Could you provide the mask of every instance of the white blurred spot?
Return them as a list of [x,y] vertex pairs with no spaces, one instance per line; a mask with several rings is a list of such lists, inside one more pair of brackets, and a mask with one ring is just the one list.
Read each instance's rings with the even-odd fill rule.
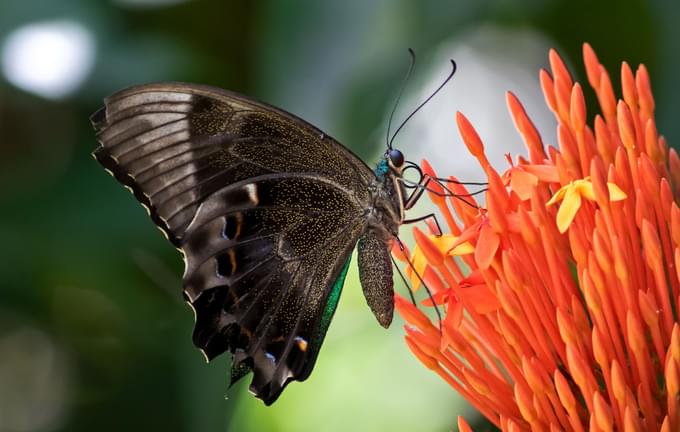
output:
[[440,176],[456,175],[462,181],[484,181],[484,174],[475,158],[470,155],[461,138],[455,122],[455,111],[461,111],[474,126],[485,146],[486,153],[493,167],[501,173],[509,166],[503,155],[510,152],[516,163],[518,155],[529,155],[522,139],[516,130],[506,104],[506,91],[510,90],[519,98],[541,135],[545,146],[556,143],[556,121],[546,105],[541,90],[539,79],[539,68],[547,66],[550,43],[540,32],[522,30],[508,30],[491,27],[482,27],[443,44],[433,57],[436,64],[427,74],[427,82],[419,91],[403,101],[400,110],[411,110],[434,91],[450,71],[450,64],[445,60],[450,57],[456,61],[458,69],[452,80],[409,123],[395,141],[395,147],[400,148],[408,159],[417,162],[426,157]]
[[64,354],[45,333],[33,328],[16,328],[8,333],[0,334],[0,431],[25,432],[58,430],[62,425],[69,394],[68,368]]
[[2,68],[7,80],[17,87],[46,98],[59,99],[75,91],[87,77],[94,63],[95,47],[93,36],[89,30],[77,22],[64,20],[29,24],[15,30],[7,36],[2,47]]

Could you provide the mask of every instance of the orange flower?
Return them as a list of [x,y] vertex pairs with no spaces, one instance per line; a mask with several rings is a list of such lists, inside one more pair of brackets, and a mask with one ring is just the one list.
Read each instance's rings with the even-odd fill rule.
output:
[[[548,107],[556,116],[559,148],[545,148],[540,136],[515,95],[507,93],[508,107],[529,154],[501,175],[489,165],[481,139],[471,124],[460,112],[456,118],[462,138],[489,178],[485,208],[476,210],[454,198],[446,200],[433,194],[429,196],[441,211],[452,234],[439,238],[414,228],[416,247],[411,254],[394,253],[401,260],[410,259],[434,295],[425,305],[446,308],[441,325],[399,295],[395,305],[406,322],[406,342],[416,357],[460,393],[501,430],[679,431],[680,425],[680,210],[674,196],[680,196],[680,157],[655,130],[654,105],[647,70],[641,65],[634,74],[625,62],[621,69],[622,100],[616,101],[610,78],[587,43],[583,50],[588,81],[598,97],[601,111],[588,126],[582,86],[574,82],[556,51],[550,51],[551,72],[541,70],[540,80]],[[470,430],[464,419],[458,418],[460,430]],[[461,185],[453,185],[455,193],[468,193]],[[415,288],[421,280],[410,271]],[[432,168],[424,162],[424,171],[433,174]]]

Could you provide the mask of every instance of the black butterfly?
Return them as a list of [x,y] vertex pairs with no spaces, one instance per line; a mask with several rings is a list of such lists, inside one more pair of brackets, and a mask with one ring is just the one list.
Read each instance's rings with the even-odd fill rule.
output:
[[297,117],[276,108],[224,90],[192,84],[162,83],[131,87],[105,99],[105,106],[91,117],[100,145],[94,152],[95,158],[148,209],[152,219],[184,256],[186,268],[183,277],[184,297],[197,314],[193,342],[209,360],[228,350],[233,354],[232,383],[252,370],[251,392],[270,406],[291,380],[303,381],[310,375],[339,299],[353,249],[358,244],[359,274],[366,300],[381,326],[388,327],[393,319],[394,300],[390,246],[405,218],[405,211],[421,196],[422,186],[408,195],[402,173],[408,165],[400,151],[389,148],[374,170],[332,138]]

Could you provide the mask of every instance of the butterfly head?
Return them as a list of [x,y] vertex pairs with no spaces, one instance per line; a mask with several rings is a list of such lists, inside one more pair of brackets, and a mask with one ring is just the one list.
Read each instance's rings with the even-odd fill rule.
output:
[[402,152],[396,149],[391,149],[386,152],[385,156],[388,164],[390,168],[400,173],[404,166],[405,160]]
[[385,153],[383,157],[378,164],[375,170],[376,175],[381,178],[387,175],[390,171],[400,176],[405,165],[405,160],[402,152],[396,149],[388,149]]

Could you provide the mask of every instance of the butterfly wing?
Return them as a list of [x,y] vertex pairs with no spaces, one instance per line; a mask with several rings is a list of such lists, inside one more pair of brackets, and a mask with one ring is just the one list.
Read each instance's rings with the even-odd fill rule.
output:
[[232,383],[252,369],[251,391],[267,404],[273,403],[290,380],[305,380],[311,372],[337,302],[352,251],[366,224],[365,209],[369,206],[368,185],[374,174],[364,163],[344,147],[309,124],[276,108],[216,88],[176,83],[160,83],[129,88],[106,99],[105,106],[91,117],[100,144],[93,156],[122,183],[129,187],[170,241],[183,252],[185,258],[184,295],[197,314],[193,340],[209,360],[227,350],[233,354]]

